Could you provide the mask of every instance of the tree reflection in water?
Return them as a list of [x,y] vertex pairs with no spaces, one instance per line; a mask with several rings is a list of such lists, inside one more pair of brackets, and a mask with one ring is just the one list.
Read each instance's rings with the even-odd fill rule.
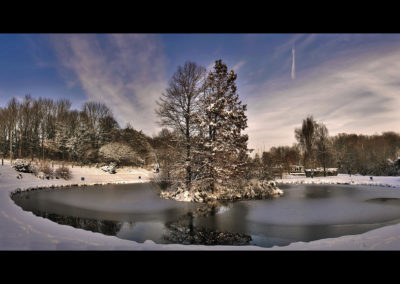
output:
[[213,245],[248,245],[252,239],[251,236],[244,234],[229,232],[222,232],[202,227],[198,227],[194,226],[194,217],[205,216],[214,216],[218,211],[222,204],[218,203],[213,204],[210,204],[199,207],[195,212],[190,211],[175,221],[167,222],[165,225],[168,230],[168,233],[163,235],[165,240],[172,243],[190,244]]
[[115,221],[105,220],[90,219],[70,216],[64,216],[52,213],[36,211],[35,210],[34,214],[51,220],[52,221],[62,225],[68,225],[73,227],[91,231],[101,233],[105,235],[116,236],[120,230],[122,226],[122,222]]
[[[196,226],[194,220],[198,217],[202,217],[213,216],[220,210],[221,206],[227,206],[227,204],[215,203],[199,206],[195,211],[190,211],[178,218],[174,218],[170,221],[164,222],[165,230],[160,230],[159,234],[166,243],[190,244],[211,245],[248,245],[252,239],[249,235],[231,232],[219,231],[201,226]],[[44,211],[33,210],[33,213],[38,216],[43,217],[62,225],[68,225],[77,228],[112,236],[117,236],[124,224],[126,224],[130,231],[133,231],[136,222],[128,221],[119,221],[103,220],[61,215]]]

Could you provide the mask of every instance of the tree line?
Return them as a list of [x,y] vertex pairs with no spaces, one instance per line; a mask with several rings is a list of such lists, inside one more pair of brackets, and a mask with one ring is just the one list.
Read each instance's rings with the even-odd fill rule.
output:
[[337,168],[339,173],[369,175],[400,175],[400,163],[400,134],[393,132],[385,132],[381,134],[368,135],[340,133],[334,136],[329,136],[329,132],[326,126],[322,123],[317,123],[312,116],[308,116],[302,123],[301,127],[295,129],[294,132],[297,143],[290,147],[286,146],[273,147],[268,151],[264,151],[261,155],[256,154],[254,158],[250,159],[250,167],[255,177],[261,177],[272,178],[277,175],[282,176],[284,172],[290,172],[292,165],[302,165],[306,169],[314,169],[320,166],[324,171],[324,175],[326,175],[326,168]]
[[12,160],[16,158],[27,158],[31,160],[55,160],[76,162],[87,164],[105,161],[113,158],[114,150],[109,147],[109,143],[115,143],[127,152],[130,159],[122,162],[136,164],[152,160],[152,148],[146,136],[142,133],[137,131],[129,125],[122,129],[115,119],[111,111],[105,104],[97,102],[85,102],[80,110],[71,109],[71,102],[66,99],[55,100],[44,98],[35,99],[27,94],[21,101],[13,97],[4,108],[0,108],[0,149],[3,159],[7,157]]

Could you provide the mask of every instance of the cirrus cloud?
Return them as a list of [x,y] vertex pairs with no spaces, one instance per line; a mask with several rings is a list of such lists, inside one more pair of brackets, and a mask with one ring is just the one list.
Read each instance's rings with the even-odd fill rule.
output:
[[322,122],[328,127],[331,135],[345,132],[349,133],[368,134],[380,133],[384,131],[400,131],[400,113],[397,109],[400,105],[400,57],[400,51],[394,49],[383,53],[378,50],[364,53],[357,57],[349,57],[335,58],[315,67],[311,68],[301,76],[301,80],[273,79],[258,85],[246,86],[242,93],[247,93],[249,125],[247,132],[250,138],[250,146],[257,149],[281,145],[289,145],[295,142],[294,133],[294,128],[301,126],[302,119],[312,114],[317,121]]
[[136,128],[150,134],[157,129],[156,118],[154,112],[155,101],[165,89],[168,83],[165,77],[165,59],[161,45],[156,35],[132,34],[115,34],[99,35],[73,34],[71,35],[51,35],[50,40],[58,58],[61,64],[61,71],[69,85],[74,77],[85,92],[88,100],[103,102],[107,104],[113,112],[116,118],[122,126],[129,122]]

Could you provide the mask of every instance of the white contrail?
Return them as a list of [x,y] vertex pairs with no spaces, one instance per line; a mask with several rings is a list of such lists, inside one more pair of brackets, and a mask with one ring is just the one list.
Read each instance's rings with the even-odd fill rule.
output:
[[291,78],[294,79],[295,79],[295,50],[293,46],[292,49],[292,67]]

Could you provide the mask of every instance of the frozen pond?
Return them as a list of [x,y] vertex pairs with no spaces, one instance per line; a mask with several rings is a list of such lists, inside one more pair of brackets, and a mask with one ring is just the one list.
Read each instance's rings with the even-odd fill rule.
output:
[[280,185],[286,194],[279,198],[263,200],[243,201],[216,205],[212,207],[199,204],[166,200],[158,197],[157,189],[150,184],[115,185],[39,190],[14,194],[12,199],[25,210],[58,223],[139,242],[150,239],[157,243],[210,244],[243,245],[248,244],[266,247],[281,246],[300,241],[306,242],[319,239],[336,237],[347,235],[360,234],[373,229],[400,222],[400,190],[368,186],[332,185]]

